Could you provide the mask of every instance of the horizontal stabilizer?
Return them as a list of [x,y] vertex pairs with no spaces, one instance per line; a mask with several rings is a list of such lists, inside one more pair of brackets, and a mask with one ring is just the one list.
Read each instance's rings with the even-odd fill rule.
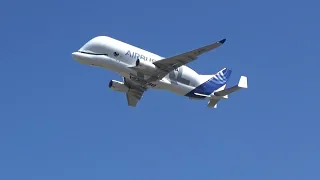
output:
[[214,107],[212,108],[217,108],[217,103],[221,100],[219,99],[214,98],[210,99],[210,101],[208,103],[207,107],[211,108]]
[[239,90],[244,88],[248,88],[247,81],[247,77],[245,76],[241,76],[239,81],[238,85],[236,85],[230,88],[222,90],[222,91],[215,92],[214,95],[217,96],[225,96]]

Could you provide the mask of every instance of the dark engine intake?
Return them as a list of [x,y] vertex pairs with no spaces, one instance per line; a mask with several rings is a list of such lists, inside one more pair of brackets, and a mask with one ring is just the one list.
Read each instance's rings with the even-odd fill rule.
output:
[[140,65],[140,61],[141,60],[137,59],[136,64],[136,66],[139,66]]
[[138,59],[136,61],[136,67],[140,69],[141,70],[145,71],[146,72],[151,72],[151,73],[155,71],[157,68],[154,64],[148,61],[145,61]]
[[109,88],[113,89],[113,90],[121,92],[126,92],[124,93],[128,92],[129,88],[122,82],[120,82],[115,80],[111,80],[109,83]]

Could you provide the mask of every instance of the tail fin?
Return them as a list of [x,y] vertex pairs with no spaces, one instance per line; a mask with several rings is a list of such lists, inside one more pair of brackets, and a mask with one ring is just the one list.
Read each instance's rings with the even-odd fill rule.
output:
[[226,84],[230,77],[232,72],[232,70],[225,68],[224,68],[221,70],[213,76],[212,81],[218,86],[220,86],[212,92],[213,95],[208,103],[207,107],[212,108],[217,108],[217,106],[218,102],[222,99],[226,99],[228,98],[228,94],[223,95],[225,96],[220,96],[219,98],[215,98],[215,92],[220,92],[225,90]]
[[211,96],[214,92],[224,90],[224,89],[226,86],[226,84],[230,77],[232,72],[232,70],[225,68],[213,75],[201,75],[201,76],[205,82],[204,82],[198,86],[193,90],[189,92],[186,96],[188,96],[191,98],[200,98],[211,97]]
[[226,84],[226,83],[229,79],[231,75],[232,71],[233,70],[226,68],[224,68],[218,72],[213,76],[211,81],[216,84],[220,84],[222,85]]
[[208,87],[211,87],[210,90],[211,91],[210,94],[215,92],[218,91],[224,90],[226,86],[226,84],[230,77],[232,72],[232,70],[227,68],[224,68],[215,74],[213,76],[208,82]]

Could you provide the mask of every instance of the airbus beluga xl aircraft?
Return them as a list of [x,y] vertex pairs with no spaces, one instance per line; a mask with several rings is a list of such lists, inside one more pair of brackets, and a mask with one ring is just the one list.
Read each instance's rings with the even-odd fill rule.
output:
[[195,60],[202,54],[210,51],[220,46],[225,43],[226,38],[212,44],[184,53],[170,57],[165,58],[155,54],[107,36],[97,36],[85,43],[77,52],[72,52],[72,57],[79,62],[88,65],[101,67],[117,73],[123,77],[123,81],[110,80],[109,84],[109,88],[121,92],[126,93],[127,102],[129,106],[135,107],[140,100],[147,89],[160,89],[169,91],[192,99],[203,100],[208,100],[207,106],[216,108],[218,102],[222,99],[227,99],[229,94],[243,88],[247,88],[247,76],[241,76],[238,84],[232,87],[225,89],[227,81],[230,77],[232,71],[226,67],[214,74],[210,75],[203,75],[199,74],[185,65]]

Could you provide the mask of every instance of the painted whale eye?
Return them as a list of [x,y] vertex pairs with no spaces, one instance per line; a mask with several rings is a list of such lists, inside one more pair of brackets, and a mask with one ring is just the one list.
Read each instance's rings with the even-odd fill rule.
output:
[[118,56],[119,54],[120,53],[114,52],[114,56]]

